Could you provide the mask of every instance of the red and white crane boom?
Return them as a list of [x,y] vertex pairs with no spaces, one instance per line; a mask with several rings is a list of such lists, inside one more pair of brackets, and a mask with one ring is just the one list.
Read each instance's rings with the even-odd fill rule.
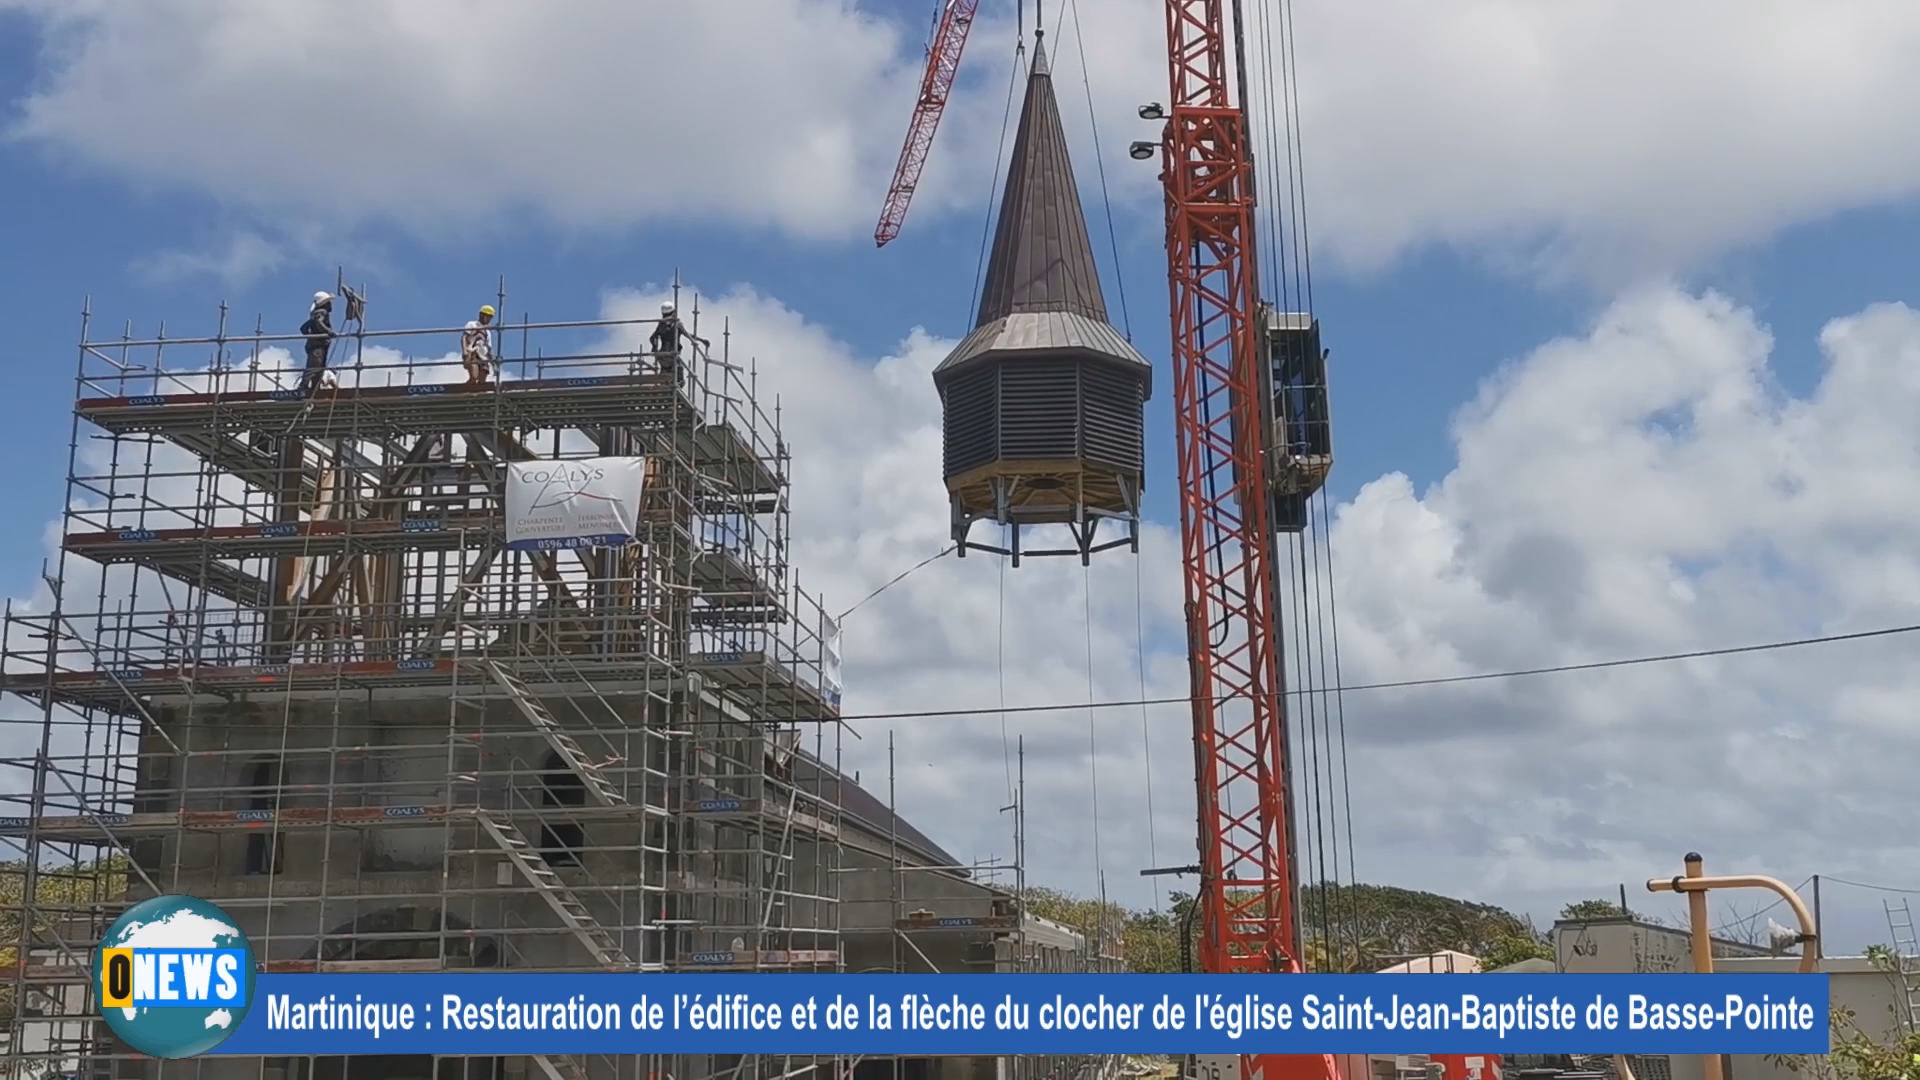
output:
[[913,116],[875,233],[876,246],[883,247],[899,234],[912,198],[923,171],[952,88],[980,0],[948,0],[928,52],[927,64]]

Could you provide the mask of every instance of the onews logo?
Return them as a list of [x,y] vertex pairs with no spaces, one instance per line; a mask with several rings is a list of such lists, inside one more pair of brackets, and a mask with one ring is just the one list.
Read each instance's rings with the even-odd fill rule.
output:
[[93,981],[103,1017],[112,1031],[135,1052],[158,1058],[177,1059],[209,1053],[223,1043],[243,1021],[255,991],[255,965],[249,944],[231,917],[212,903],[184,895],[166,895],[142,901],[123,913],[108,931],[94,957]]

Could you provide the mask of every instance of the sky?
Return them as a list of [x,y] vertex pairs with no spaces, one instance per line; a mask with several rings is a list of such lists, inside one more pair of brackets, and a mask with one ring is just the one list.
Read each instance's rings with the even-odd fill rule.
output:
[[[1508,0],[1292,0],[1300,135],[1316,311],[1330,352],[1337,462],[1331,483],[1331,561],[1345,686],[1572,664],[1904,626],[1920,596],[1920,452],[1920,323],[1907,254],[1919,243],[1919,9],[1901,1],[1627,0],[1597,7]],[[871,233],[912,105],[933,5],[921,0],[731,0],[726,4],[376,0],[297,6],[234,0],[0,0],[0,193],[8,210],[0,276],[8,391],[0,401],[9,512],[0,516],[0,594],[33,604],[60,525],[80,312],[90,305],[94,336],[212,333],[224,301],[234,325],[290,332],[337,273],[367,285],[372,325],[456,326],[507,283],[506,319],[583,319],[648,310],[678,276],[780,399],[795,463],[795,562],[838,611],[947,545],[933,367],[969,327],[1017,39],[1013,4],[986,0],[904,235],[876,251]],[[1498,904],[1547,920],[1566,902],[1619,891],[1645,910],[1674,911],[1639,885],[1699,849],[1712,869],[1821,880],[1830,952],[1886,940],[1885,887],[1920,889],[1910,790],[1920,763],[1909,636],[1746,655],[1341,696],[1354,876]],[[1139,556],[1109,552],[1093,565],[940,558],[861,606],[845,620],[849,715],[1164,698],[1185,693],[1161,207],[1154,167],[1128,158],[1139,103],[1166,99],[1163,23],[1153,0],[1045,5],[1058,90],[1113,314],[1160,370],[1150,408],[1149,521]],[[1157,897],[1138,869],[1193,861],[1191,720],[1178,705],[853,721],[846,764],[884,795],[891,735],[900,809],[963,859],[1009,858],[1008,787],[1024,739],[1030,880],[1146,907]],[[1716,900],[1722,923],[1750,921],[1762,904]]]

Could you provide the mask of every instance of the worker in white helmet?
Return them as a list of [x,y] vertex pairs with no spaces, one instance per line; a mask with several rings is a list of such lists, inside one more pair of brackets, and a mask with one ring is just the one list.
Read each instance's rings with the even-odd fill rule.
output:
[[710,347],[710,342],[691,334],[678,318],[675,305],[671,301],[662,303],[660,319],[650,338],[650,346],[659,371],[672,379],[675,385],[679,385],[681,368],[680,343],[683,338],[690,338],[705,347]]
[[335,334],[330,322],[333,298],[327,291],[315,292],[308,318],[299,330],[305,339],[306,362],[300,389],[309,393],[319,387],[326,368],[329,350]]
[[468,375],[466,386],[485,386],[494,367],[489,328],[493,321],[496,313],[492,305],[483,305],[479,310],[477,319],[466,324],[461,341],[461,356]]

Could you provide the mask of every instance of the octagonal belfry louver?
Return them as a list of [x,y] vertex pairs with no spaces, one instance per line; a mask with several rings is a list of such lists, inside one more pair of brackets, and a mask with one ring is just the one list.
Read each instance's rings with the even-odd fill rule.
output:
[[[932,374],[943,402],[944,474],[958,555],[973,549],[1008,555],[1017,566],[1022,555],[1079,555],[1084,563],[1093,552],[1126,544],[1137,551],[1140,501],[1144,485],[1143,413],[1151,391],[1152,367],[1109,322],[1044,51],[1036,47],[975,326]],[[1022,528],[1042,524],[1067,526],[1074,540],[1072,548],[1022,551]],[[1006,547],[972,542],[971,529],[980,520],[1005,525]],[[1098,527],[1103,520],[1115,523],[1125,535],[1101,540]]]

